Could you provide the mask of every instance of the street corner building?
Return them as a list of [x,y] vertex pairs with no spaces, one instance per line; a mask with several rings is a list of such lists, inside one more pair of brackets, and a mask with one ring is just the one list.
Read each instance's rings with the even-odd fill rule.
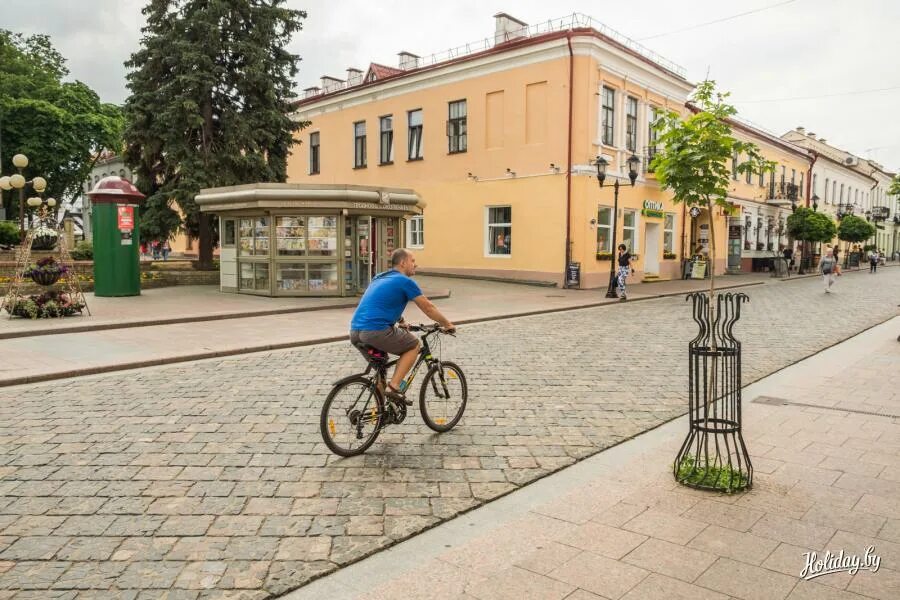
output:
[[[294,119],[310,122],[288,161],[288,182],[306,184],[344,184],[410,188],[428,205],[422,214],[409,217],[402,244],[417,251],[422,272],[545,282],[584,288],[606,287],[614,238],[636,256],[636,280],[680,278],[683,258],[689,258],[697,243],[708,243],[711,225],[722,241],[727,227],[724,213],[691,215],[660,188],[648,166],[654,154],[655,134],[650,126],[659,110],[687,114],[686,102],[693,87],[682,68],[581,14],[530,26],[502,12],[494,16],[494,34],[484,41],[425,58],[403,51],[395,67],[372,63],[365,72],[351,67],[342,78],[325,76],[296,103]],[[594,163],[599,155],[609,162],[607,179],[621,179],[618,215],[613,215],[613,190],[598,188]],[[640,160],[635,186],[630,186],[626,162],[634,155]],[[716,272],[725,272],[726,258],[719,259]]]

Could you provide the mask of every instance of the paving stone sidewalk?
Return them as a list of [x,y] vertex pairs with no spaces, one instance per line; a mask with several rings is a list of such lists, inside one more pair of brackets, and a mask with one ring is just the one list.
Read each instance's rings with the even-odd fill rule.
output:
[[[348,460],[328,454],[316,426],[322,400],[335,378],[361,369],[360,357],[345,344],[332,344],[0,390],[0,590],[15,598],[262,598],[277,595],[660,424],[684,412],[685,343],[694,333],[683,297],[470,325],[444,344],[443,354],[462,363],[470,383],[470,403],[464,421],[451,433],[437,436],[421,425],[415,411],[404,424],[386,432],[366,456]],[[751,302],[736,332],[745,343],[745,382],[761,377],[895,315],[900,289],[900,269],[873,278],[845,277],[834,295],[824,295],[817,279],[752,288]]]
[[[688,427],[684,418],[587,460],[485,507],[285,596],[286,600],[409,600],[437,598],[492,600],[525,598],[581,600],[683,600],[740,598],[746,600],[894,600],[900,596],[900,479],[895,468],[900,462],[900,390],[893,378],[900,370],[899,317],[745,389],[745,431],[755,470],[752,490],[731,495],[698,491],[674,483],[670,467]],[[823,558],[824,551],[864,557],[868,548],[879,557],[877,572],[866,569],[803,577],[808,557]],[[752,399],[773,396],[792,403],[778,406],[755,403]]]

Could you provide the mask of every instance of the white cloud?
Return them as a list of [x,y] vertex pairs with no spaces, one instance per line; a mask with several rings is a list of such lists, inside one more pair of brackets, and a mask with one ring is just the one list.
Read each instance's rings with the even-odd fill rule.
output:
[[[726,22],[646,41],[647,46],[688,69],[688,79],[698,81],[708,73],[730,92],[743,116],[779,134],[800,124],[847,150],[874,158],[889,167],[900,167],[900,139],[894,111],[900,91],[789,102],[742,104],[741,100],[814,96],[900,85],[894,62],[900,54],[900,37],[893,31],[900,20],[900,3],[884,0],[866,0],[850,3],[839,0],[798,0],[790,4]],[[776,3],[772,0],[753,0],[749,3],[696,0],[679,4],[661,0],[615,3],[578,0],[558,5],[536,0],[455,0],[447,2],[412,0],[290,0],[288,5],[308,11],[303,32],[297,35],[290,48],[303,57],[298,78],[299,87],[315,85],[324,73],[343,78],[346,67],[366,68],[371,61],[394,65],[401,49],[425,56],[493,35],[493,13],[504,11],[527,22],[534,23],[576,12],[586,13],[635,40]],[[124,62],[139,45],[143,0],[94,0],[86,3],[69,0],[5,0],[1,26],[15,31],[50,34],[57,48],[68,58],[72,76],[90,84],[106,101],[122,102],[126,95]]]

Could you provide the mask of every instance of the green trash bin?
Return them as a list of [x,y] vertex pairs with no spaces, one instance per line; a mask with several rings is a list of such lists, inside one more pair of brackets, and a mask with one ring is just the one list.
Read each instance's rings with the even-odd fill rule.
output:
[[140,279],[139,246],[140,242],[139,213],[140,203],[145,196],[130,182],[117,176],[110,176],[99,181],[91,192],[87,194],[91,199],[93,215],[93,239],[95,295],[99,297],[131,296],[140,295]]

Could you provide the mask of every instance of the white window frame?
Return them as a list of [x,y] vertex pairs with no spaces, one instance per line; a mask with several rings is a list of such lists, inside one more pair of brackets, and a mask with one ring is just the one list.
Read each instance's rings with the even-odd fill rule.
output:
[[[616,140],[616,133],[618,129],[616,122],[617,112],[616,102],[619,96],[615,87],[602,82],[600,92],[600,117],[599,122],[600,126],[600,130],[598,138],[602,146],[611,147],[617,147]],[[612,130],[610,134],[610,140],[608,143],[604,137],[605,130],[604,109],[604,95],[606,90],[612,91],[611,120],[611,126]]]
[[[623,209],[622,220],[622,239],[617,243],[625,243],[625,230],[633,230],[632,245],[633,247],[627,249],[632,255],[639,254],[636,249],[640,248],[638,231],[639,233],[639,212],[634,209]],[[625,215],[629,213],[634,213],[634,223],[633,227],[627,227],[625,224]]]
[[[424,217],[421,215],[417,215],[407,219],[407,247],[415,249],[424,249]],[[416,227],[416,223],[419,225]]]
[[[670,212],[665,212],[663,220],[663,252],[674,253],[675,243],[676,220],[677,218],[676,213]],[[671,233],[671,239],[672,249],[666,249],[666,234]],[[666,217],[671,215],[671,222],[672,226],[670,229],[666,227]]]
[[[613,211],[613,206],[598,206],[597,221],[597,244],[596,253],[612,253],[614,250],[612,246],[612,233]],[[599,239],[602,230],[606,230],[606,241],[610,249],[601,249]],[[609,216],[609,220],[608,224],[603,224],[600,218],[601,211],[605,210],[608,211]]]
[[[485,221],[484,232],[484,257],[489,258],[509,259],[512,255],[510,245],[510,252],[507,254],[494,254],[490,252],[492,235],[491,232],[491,227],[508,227],[511,235],[512,225],[511,220],[512,206],[508,204],[500,205],[489,205],[485,207],[484,216]],[[490,223],[490,210],[495,208],[510,208],[510,221],[507,223]]]

